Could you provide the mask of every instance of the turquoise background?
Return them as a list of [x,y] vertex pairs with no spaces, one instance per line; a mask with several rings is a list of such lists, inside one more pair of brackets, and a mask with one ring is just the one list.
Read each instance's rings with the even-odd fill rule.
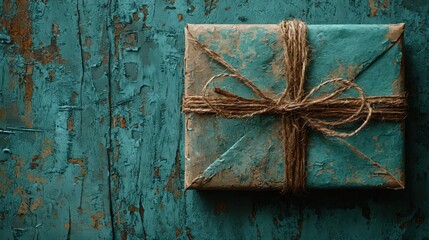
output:
[[[0,8],[0,239],[113,239],[203,239],[426,239],[429,235],[428,145],[429,55],[427,38],[429,34],[428,17],[429,5],[423,0],[388,1],[384,0],[355,1],[351,0],[329,1],[230,1],[222,0],[198,1],[112,1],[1,0]],[[325,190],[311,191],[298,199],[273,192],[207,192],[183,191],[183,117],[180,112],[183,82],[184,27],[186,23],[274,23],[291,18],[301,19],[311,24],[337,24],[392,23],[405,22],[405,53],[409,114],[406,126],[406,157],[407,189],[403,191],[374,190]]]

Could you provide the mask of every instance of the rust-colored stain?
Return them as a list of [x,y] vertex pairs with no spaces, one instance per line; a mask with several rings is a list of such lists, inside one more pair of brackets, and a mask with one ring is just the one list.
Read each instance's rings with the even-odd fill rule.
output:
[[88,52],[83,52],[83,60],[86,61],[90,59],[91,58],[91,54]]
[[353,176],[347,177],[345,178],[345,182],[348,183],[361,183],[363,182],[362,179],[354,175]]
[[29,207],[26,201],[27,200],[22,199],[21,203],[18,208],[17,213],[19,215],[23,215],[27,214],[27,213],[29,209]]
[[71,103],[74,104],[76,103],[76,99],[78,95],[79,94],[75,91],[73,91],[71,95]]
[[140,204],[139,211],[140,216],[144,216],[145,209],[143,209],[145,208],[141,205]]
[[183,18],[183,14],[179,13],[178,15],[178,19],[179,23],[181,21],[183,21],[184,17]]
[[129,47],[133,47],[137,45],[137,34],[135,33],[129,33],[128,35],[127,33],[123,39],[122,45],[121,49],[124,50],[124,49]]
[[139,15],[138,12],[134,12],[133,15],[133,21],[135,21],[135,22],[139,21],[140,17],[139,19]]
[[216,215],[219,215],[224,212],[227,212],[227,204],[223,202],[218,202],[215,204],[215,208],[214,210]]
[[15,194],[13,195],[18,195],[22,198],[28,198],[28,195],[24,190],[23,186],[19,186],[15,188],[13,193]]
[[89,36],[85,36],[84,44],[83,45],[87,47],[91,47],[93,43],[91,37]]
[[114,116],[113,119],[113,127],[118,127],[123,128],[127,127],[127,123],[126,119],[122,116]]
[[102,228],[102,224],[99,223],[99,220],[103,220],[105,215],[104,212],[96,212],[95,214],[91,216],[92,218],[92,227],[95,229],[100,229]]
[[403,94],[404,92],[404,78],[402,73],[401,72],[401,76],[392,83],[393,94],[400,95],[398,94]]
[[125,220],[121,219],[120,207],[118,204],[116,214],[116,225],[117,227],[121,227],[121,226]]
[[35,176],[29,173],[27,176],[29,182],[34,182],[40,185],[41,184],[42,184],[46,182],[46,178]]
[[380,8],[387,8],[389,5],[389,1],[387,0],[368,0],[370,11],[370,15],[371,17],[376,16],[377,13]]
[[215,8],[216,10],[217,4],[220,1],[218,0],[204,0],[205,4],[205,14],[206,16],[210,14]]
[[153,28],[149,26],[146,24],[147,19],[149,14],[148,7],[147,5],[142,5],[142,8],[141,6],[140,10],[143,15],[143,20],[142,18],[143,23],[142,25],[142,29],[149,29]]
[[27,65],[27,68],[26,73],[24,79],[25,84],[24,103],[24,114],[23,119],[22,119],[25,124],[26,127],[30,127],[30,129],[33,125],[32,121],[30,117],[32,110],[32,106],[33,86],[34,84],[32,78],[34,64],[32,63]]
[[158,167],[157,166],[154,170],[154,177],[159,178],[160,174],[160,168]]
[[[400,74],[398,78],[393,82],[393,93],[398,95],[404,93],[405,83],[404,84],[405,78],[405,66],[404,55],[402,55],[402,59],[400,59]],[[404,30],[404,24],[396,24],[397,28],[399,28],[399,30],[395,30],[391,28],[390,27],[389,32],[386,37],[390,38],[393,43],[394,41],[396,45],[397,43],[402,49],[404,46],[403,32]],[[398,32],[402,32],[401,33],[398,37]],[[403,129],[403,124],[401,124],[401,128]]]
[[389,30],[385,36],[385,38],[390,39],[392,43],[395,43],[399,41],[403,36],[403,34],[405,26],[403,23],[398,23],[400,24],[393,24],[389,25]]
[[49,78],[49,80],[47,81],[52,82],[54,80],[55,76],[55,71],[54,70],[50,70],[48,74]]
[[1,195],[4,196],[5,196],[7,188],[8,189],[9,188],[11,176],[10,175],[6,173],[5,168],[7,167],[3,166],[0,166],[0,179],[2,179],[2,184],[0,184]]
[[[33,44],[31,34],[31,29],[32,29],[28,5],[29,1],[27,0],[17,0],[15,5],[8,1],[3,2],[3,9],[2,16],[0,23],[3,27],[6,27],[9,34],[11,38],[11,42],[16,44],[19,47],[14,49],[23,55],[22,56],[27,60],[32,59],[32,46]],[[14,9],[16,9],[16,14],[10,19],[6,17],[13,13]]]
[[190,227],[186,227],[186,235],[188,239],[189,240],[193,240],[192,233],[192,229]]
[[121,232],[121,240],[126,240],[128,235],[127,231],[125,230]]
[[30,211],[33,212],[38,208],[41,206],[41,202],[42,200],[40,196],[38,197],[37,197],[31,205],[30,207]]
[[36,169],[38,166],[41,170],[42,169],[45,158],[53,154],[54,153],[53,146],[54,145],[53,142],[46,138],[43,138],[42,143],[42,151],[39,153],[34,155],[31,160],[30,165],[30,169]]
[[141,108],[141,112],[144,113],[145,113],[145,102],[143,102]]
[[178,200],[182,195],[182,188],[180,185],[180,174],[181,170],[180,163],[179,154],[177,151],[176,156],[176,157],[174,165],[174,169],[172,169],[168,178],[168,181],[164,188],[173,194],[175,200]]
[[50,140],[46,138],[43,138],[42,143],[42,151],[39,153],[34,155],[31,159],[30,165],[30,169],[35,169],[39,166],[40,170],[42,169],[44,161],[47,157],[52,155],[53,153],[54,155],[54,151],[53,147],[54,143]]
[[53,147],[54,143],[50,140],[46,138],[43,138],[42,143],[42,147],[41,158],[44,159],[49,156],[53,154]]
[[[123,50],[128,47],[136,46],[137,42],[137,34],[132,32],[134,26],[140,19],[138,12],[134,12],[132,15],[133,22],[128,24],[121,22],[118,16],[113,16],[114,26],[114,31],[113,29],[114,36],[115,50],[114,54],[116,59],[120,58],[119,57],[119,53],[120,45],[122,45],[121,50]],[[140,7],[140,11],[143,15],[142,22],[142,29],[149,29],[152,27],[147,26],[146,23],[147,17],[149,13],[148,10],[147,5],[143,5]],[[124,36],[123,43],[120,42]]]
[[15,166],[14,169],[16,177],[16,178],[20,178],[21,174],[21,171],[20,171],[23,166],[25,166],[26,162],[18,157],[19,156],[13,155],[12,156],[12,160],[16,161],[15,162]]
[[15,188],[13,193],[15,194],[13,195],[19,195],[21,198],[21,202],[17,210],[17,214],[19,215],[23,215],[27,214],[27,213],[29,209],[28,200],[29,202],[29,197],[27,193],[24,190],[23,186],[19,186]]
[[77,158],[70,158],[67,160],[69,163],[76,164],[80,166],[81,166],[82,170],[81,168],[81,174],[83,178],[86,175],[87,171],[87,167],[85,162],[84,161],[88,158],[84,157],[83,159]]
[[336,175],[335,171],[333,167],[333,162],[329,162],[328,164],[323,166],[320,170],[318,170],[316,174],[319,175],[326,174],[330,174],[328,175],[334,176]]
[[118,162],[119,156],[119,152],[120,146],[118,140],[116,140],[116,144],[117,143],[115,150],[114,148],[114,153],[113,160],[114,162]]
[[67,160],[69,163],[76,164],[82,167],[85,167],[86,166],[82,159],[76,158],[71,158]]
[[37,50],[34,50],[34,58],[38,61],[43,64],[47,64],[50,63],[55,60],[58,60],[59,63],[64,64],[65,60],[61,58],[60,50],[57,44],[57,38],[59,34],[59,28],[57,24],[53,24],[52,27],[52,32],[53,36],[49,45],[47,46],[38,46],[41,48]]
[[176,227],[175,231],[175,235],[177,239],[181,234],[182,233],[181,229]]
[[130,205],[128,209],[129,209],[130,213],[134,213],[134,212],[138,211],[138,208],[134,205]]
[[[9,89],[10,91],[14,91],[15,88],[16,80],[14,77],[11,77],[9,81]],[[9,67],[9,71],[12,72],[13,72],[13,68],[11,67]]]
[[121,34],[124,29],[126,25],[119,21],[119,20],[118,16],[114,16],[114,34],[115,50],[115,54],[114,54],[116,59],[120,58],[119,57],[119,43],[121,36]]
[[345,67],[345,64],[340,64],[337,68],[331,71],[328,76],[330,77],[328,78],[334,78],[347,77],[347,79],[354,79],[358,73],[362,70],[363,66],[361,65],[357,65],[347,64]]
[[[34,88],[34,83],[32,77],[35,60],[43,64],[46,64],[58,58],[60,63],[64,63],[59,52],[59,49],[57,45],[57,36],[59,32],[58,24],[52,24],[52,31],[54,35],[51,39],[51,44],[38,50],[33,50],[33,42],[31,34],[32,28],[29,10],[29,0],[17,0],[15,4],[8,1],[3,1],[3,10],[0,19],[0,24],[9,33],[11,40],[11,44],[16,44],[15,52],[23,57],[26,63],[25,72],[20,74],[20,82],[25,84],[23,102],[24,100],[24,115],[21,117],[26,127],[32,127],[33,123],[31,119],[32,107],[32,100]],[[12,18],[7,17],[13,14],[15,9],[17,10]],[[10,72],[23,72],[16,69],[16,70]]]
[[6,117],[6,109],[4,108],[0,108],[0,119],[5,119]]
[[67,124],[67,131],[72,132],[73,130],[73,125],[74,125],[73,121],[73,117],[71,115],[68,119]]
[[112,176],[113,181],[114,185],[113,192],[116,192],[114,193],[118,192],[118,178],[117,174],[113,173]]

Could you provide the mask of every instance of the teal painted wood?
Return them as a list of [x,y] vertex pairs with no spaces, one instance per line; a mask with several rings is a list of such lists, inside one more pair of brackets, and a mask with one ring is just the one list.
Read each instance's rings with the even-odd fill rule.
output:
[[[273,4],[262,1],[130,1],[26,1],[2,0],[0,26],[0,128],[0,239],[111,239],[221,239],[332,239],[422,239],[429,235],[428,149],[429,53],[427,45],[429,5],[425,1],[343,0],[332,3],[313,1],[279,1]],[[183,118],[180,112],[180,104],[183,88],[183,63],[184,41],[183,30],[185,23],[275,23],[293,16],[311,24],[356,23],[406,23],[405,57],[410,107],[406,128],[407,186],[406,191],[312,191],[301,198],[291,198],[268,192],[211,192],[183,191]]]
[[1,125],[0,146],[3,151],[0,164],[1,182],[0,214],[1,218],[0,239],[26,239],[107,238],[112,235],[109,193],[108,151],[109,137],[109,49],[107,23],[110,10],[101,3],[90,7],[82,2],[70,1],[35,2],[31,1],[4,1],[2,5],[1,25],[2,33],[10,38],[10,43],[4,42],[0,45],[1,57]]

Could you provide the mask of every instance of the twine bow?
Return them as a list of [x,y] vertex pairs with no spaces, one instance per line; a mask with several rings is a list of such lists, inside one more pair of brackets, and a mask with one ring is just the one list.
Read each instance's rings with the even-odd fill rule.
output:
[[[304,92],[305,76],[308,63],[309,48],[307,42],[307,25],[300,21],[282,21],[279,26],[279,33],[282,37],[282,43],[284,51],[284,68],[287,81],[287,86],[279,97],[275,98],[269,97],[248,79],[241,74],[218,54],[199,41],[188,31],[188,39],[197,46],[209,57],[231,72],[218,74],[210,78],[203,87],[201,96],[185,96],[183,100],[183,111],[202,114],[215,113],[226,118],[246,118],[261,114],[272,114],[281,116],[282,140],[284,151],[285,166],[284,191],[298,192],[305,189],[306,167],[307,131],[309,127],[327,136],[333,136],[343,138],[354,136],[365,127],[371,119],[376,119],[394,121],[401,121],[405,116],[405,96],[397,96],[367,97],[359,86],[351,80],[340,78],[331,78],[316,86],[307,93]],[[217,79],[226,77],[235,78],[250,89],[260,98],[245,98],[215,86],[214,91],[222,97],[207,97],[208,86]],[[340,132],[333,128],[346,124],[356,122],[360,120],[364,120],[353,132]],[[335,90],[327,94],[315,96],[317,92],[328,84],[334,84],[338,86]],[[338,98],[338,96],[350,89],[354,89],[359,93],[359,98]],[[372,105],[376,105],[375,110]]]

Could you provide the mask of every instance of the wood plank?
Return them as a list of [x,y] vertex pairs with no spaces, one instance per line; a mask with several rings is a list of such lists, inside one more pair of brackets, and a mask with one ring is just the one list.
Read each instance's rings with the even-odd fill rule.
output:
[[10,149],[9,153],[3,154],[0,165],[2,188],[0,202],[1,209],[0,234],[3,238],[43,239],[47,236],[54,236],[59,239],[74,238],[105,238],[112,235],[110,213],[107,142],[109,126],[108,87],[108,77],[105,73],[108,68],[108,51],[105,51],[109,9],[104,7],[102,3],[93,4],[81,1],[4,1],[1,23],[11,38],[10,43],[1,44],[2,65],[1,85],[3,90],[2,101],[1,129],[12,134],[0,134],[0,147]]
[[151,4],[142,3],[136,4],[132,1],[123,1],[110,7],[113,9],[114,35],[112,81],[112,156],[111,160],[113,179],[112,195],[114,200],[115,232],[117,238],[173,239],[182,234],[185,220],[184,212],[185,208],[183,193],[181,146],[181,120],[180,106],[182,87],[181,74],[182,62],[178,48],[178,34],[175,30],[169,29],[153,28],[149,23],[153,23],[154,4],[164,4],[158,1]]

